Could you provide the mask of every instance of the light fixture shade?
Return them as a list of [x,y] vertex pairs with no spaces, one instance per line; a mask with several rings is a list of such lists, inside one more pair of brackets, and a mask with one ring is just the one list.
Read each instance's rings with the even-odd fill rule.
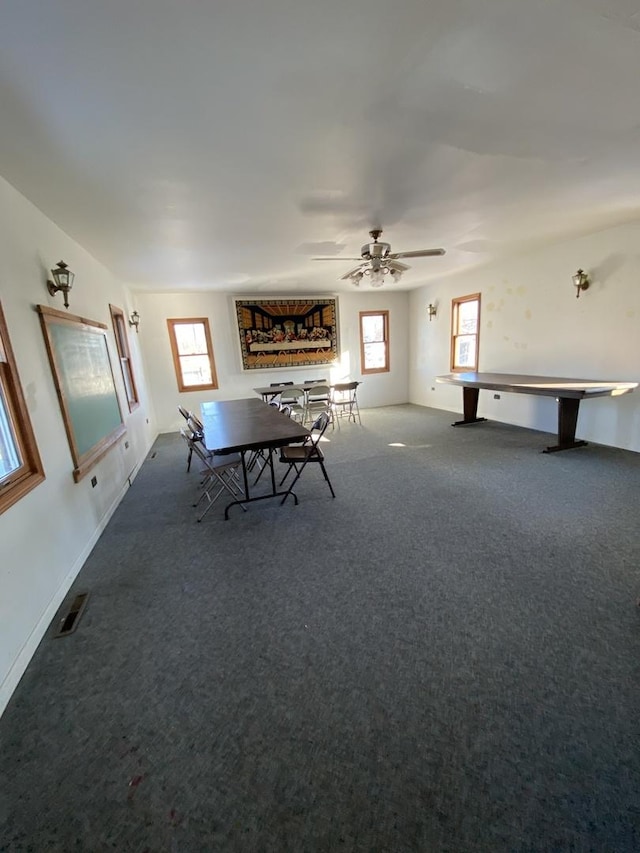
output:
[[75,276],[68,268],[65,262],[60,261],[55,269],[51,270],[53,280],[47,280],[47,288],[50,295],[54,296],[60,290],[64,296],[64,304],[67,309],[69,307],[68,294],[72,287]]
[[59,289],[65,290],[71,290],[75,276],[75,274],[69,270],[66,264],[62,261],[60,261],[55,269],[51,270],[54,282]]
[[589,287],[589,280],[587,272],[586,274],[580,267],[572,277],[573,284],[576,288],[576,297],[579,298],[581,290],[587,290]]
[[390,276],[391,281],[395,282],[399,282],[404,272],[408,267],[396,261],[384,262],[379,258],[373,257],[368,262],[363,264],[348,274],[342,277],[342,280],[350,280],[357,288],[363,280],[370,281],[372,287],[378,288],[384,285],[386,276]]
[[140,314],[135,309],[130,316],[129,321],[129,325],[135,327],[136,333],[138,333],[138,329],[140,321]]

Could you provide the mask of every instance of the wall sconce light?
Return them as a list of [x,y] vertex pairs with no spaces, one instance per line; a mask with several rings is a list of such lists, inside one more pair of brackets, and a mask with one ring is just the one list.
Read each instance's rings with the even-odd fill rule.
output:
[[47,280],[47,288],[50,295],[54,296],[56,292],[61,291],[64,293],[64,304],[65,308],[69,308],[68,298],[68,294],[72,287],[75,276],[75,274],[71,272],[63,261],[59,261],[55,269],[50,270],[54,280]]
[[437,309],[436,305],[430,303],[427,308],[428,315],[429,317],[429,321],[430,321],[435,317],[437,313]]
[[577,299],[580,295],[581,290],[587,290],[590,284],[588,276],[582,269],[578,269],[576,273],[572,277],[573,284],[576,288],[576,297]]
[[134,327],[137,334],[140,321],[140,316],[135,309],[130,316],[129,321],[129,325]]

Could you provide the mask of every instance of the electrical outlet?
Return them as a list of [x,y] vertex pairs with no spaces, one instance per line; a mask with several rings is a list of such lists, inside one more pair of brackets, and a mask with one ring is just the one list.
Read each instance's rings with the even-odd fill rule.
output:
[[501,395],[496,393],[496,394],[493,395],[493,397],[496,401],[497,400],[501,399]]
[[93,488],[95,488],[97,484],[97,476],[93,476],[91,480],[91,484]]

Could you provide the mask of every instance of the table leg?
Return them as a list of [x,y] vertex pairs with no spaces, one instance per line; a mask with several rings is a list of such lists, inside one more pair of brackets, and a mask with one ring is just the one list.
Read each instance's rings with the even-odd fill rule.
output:
[[563,450],[575,448],[588,445],[586,441],[580,440],[576,441],[575,436],[580,400],[579,398],[560,398],[557,399],[558,405],[558,444],[555,446],[547,447],[542,453],[551,453]]
[[268,449],[268,464],[270,468],[271,481],[272,489],[272,495],[276,495],[276,488],[274,468],[273,461],[273,450],[270,446]]
[[244,488],[245,496],[248,500],[249,496],[250,498],[249,491],[248,474],[246,460],[245,451],[242,451],[241,454],[242,465]]
[[278,491],[276,486],[273,459],[273,448],[268,447],[268,454],[265,464],[270,467],[272,492],[271,493],[254,497],[250,497],[247,469],[245,455],[248,451],[241,451],[245,495],[244,499],[230,502],[225,509],[224,518],[228,521],[230,508],[235,505],[239,505],[243,506],[248,503],[268,499],[277,496],[284,496],[285,499],[290,493],[293,497],[296,506],[299,502],[295,493],[289,490],[285,491]]
[[453,423],[452,426],[457,426],[486,421],[486,418],[477,418],[477,410],[479,394],[479,388],[463,387],[463,409],[464,419]]

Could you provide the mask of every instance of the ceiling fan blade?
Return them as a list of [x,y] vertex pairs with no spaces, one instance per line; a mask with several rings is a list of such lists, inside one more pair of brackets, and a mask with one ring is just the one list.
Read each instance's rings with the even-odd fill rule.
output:
[[327,260],[334,261],[362,261],[362,258],[338,257],[339,256],[334,257],[326,256],[324,257],[317,257],[311,258],[311,260],[318,261],[323,261]]
[[397,271],[403,272],[408,270],[412,268],[408,265],[393,259],[391,263],[388,264],[389,268],[391,268]]
[[433,249],[428,249],[404,252],[391,253],[387,257],[391,259],[402,258],[429,257],[430,256],[440,256],[445,254],[445,250],[442,248],[435,248]]
[[347,280],[351,278],[355,273],[362,271],[363,267],[363,264],[359,264],[359,265],[350,270],[346,273],[344,275],[340,276],[338,280]]

